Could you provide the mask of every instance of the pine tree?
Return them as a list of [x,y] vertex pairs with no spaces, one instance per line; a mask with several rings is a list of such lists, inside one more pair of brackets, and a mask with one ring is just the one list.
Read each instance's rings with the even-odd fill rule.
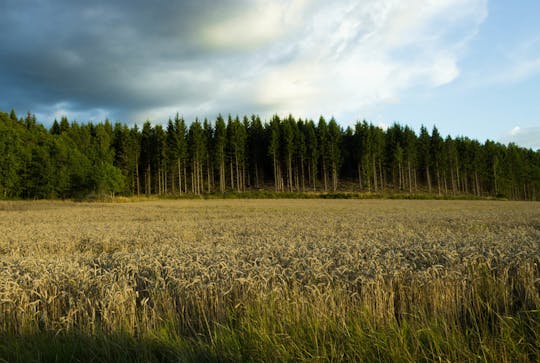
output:
[[92,193],[154,194],[191,192],[197,194],[214,191],[214,184],[219,180],[219,190],[224,192],[229,180],[231,190],[241,191],[264,187],[265,175],[272,174],[275,191],[304,191],[306,187],[317,190],[321,184],[325,191],[336,191],[340,180],[357,181],[360,190],[379,191],[389,187],[414,193],[421,187],[431,192],[435,182],[439,194],[470,194],[478,196],[504,196],[514,199],[537,200],[540,196],[540,153],[511,144],[506,146],[488,140],[483,144],[465,137],[443,139],[435,127],[431,134],[422,126],[418,138],[412,129],[395,124],[386,131],[365,121],[343,131],[333,118],[328,123],[321,117],[317,126],[312,120],[293,119],[292,115],[282,121],[277,115],[264,124],[257,115],[229,118],[227,124],[219,115],[214,128],[206,118],[202,124],[197,120],[186,130],[185,122],[178,115],[167,123],[166,130],[160,125],[154,127],[147,121],[141,130],[119,123],[113,125],[107,120],[99,124],[70,122],[64,117],[47,131],[31,112],[18,121],[15,114],[0,113],[0,197],[44,198],[82,196]]
[[[9,197],[14,197],[18,196],[16,189],[19,184],[20,172],[23,166],[23,143],[21,139],[21,131],[17,129],[16,124],[13,117],[0,113],[0,196],[4,198]],[[11,114],[14,115],[13,109]]]
[[[305,192],[305,174],[307,155],[306,136],[305,125],[303,120],[299,118],[297,125],[295,129],[295,142],[297,153],[297,163],[300,167],[299,174],[300,172],[299,181],[297,187],[299,189],[303,192]],[[298,167],[297,170],[298,173]]]
[[[67,117],[63,116],[61,119],[59,126],[59,132],[61,133],[68,132],[70,128],[70,125],[68,120]],[[111,125],[107,120],[105,124],[106,130],[109,135],[110,137],[112,133],[112,131]]]
[[207,192],[210,193],[213,191],[213,178],[214,180],[213,171],[212,146],[214,141],[213,129],[209,121],[205,117],[203,124],[203,135],[205,148],[204,149],[204,163],[206,171]]
[[281,130],[280,130],[282,146],[282,151],[283,159],[285,163],[286,172],[287,188],[289,192],[292,192],[294,187],[293,184],[293,159],[295,156],[295,145],[294,143],[295,139],[294,130],[295,120],[290,114],[289,117],[283,120],[281,124]]
[[136,124],[129,132],[128,143],[129,156],[130,164],[130,168],[132,176],[132,187],[133,193],[136,193],[138,197],[141,191],[140,178],[140,174],[139,163],[141,151],[141,135]]
[[417,138],[413,130],[406,126],[404,129],[404,156],[406,164],[406,168],[407,184],[409,193],[417,192],[416,166],[417,164],[417,149],[416,151]]
[[53,135],[60,135],[60,126],[57,120],[55,119],[51,127],[50,132]]
[[214,159],[217,164],[219,178],[220,192],[224,193],[226,189],[226,173],[225,166],[227,137],[225,121],[221,115],[218,115],[215,125],[214,136]]
[[265,155],[266,145],[263,125],[259,117],[252,114],[248,129],[247,147],[248,151],[245,153],[248,154],[251,178],[255,188],[260,188],[264,183],[264,173]]
[[272,159],[273,168],[273,172],[275,191],[283,191],[283,185],[281,173],[280,152],[281,137],[280,133],[281,125],[281,121],[277,115],[275,115],[270,122],[269,127],[270,138],[269,145],[269,154]]
[[371,124],[369,130],[370,135],[372,163],[373,179],[374,190],[378,192],[379,188],[382,192],[386,186],[383,166],[384,154],[385,139],[386,139],[384,131],[380,127],[376,127]]
[[17,122],[18,120],[15,110],[12,108],[10,112],[9,119],[11,119],[13,122]]
[[437,128],[433,127],[431,136],[430,149],[430,154],[432,155],[433,165],[434,166],[437,185],[438,194],[441,195],[442,193],[443,185],[442,180],[443,176],[442,176],[445,165],[445,155],[443,151],[443,140],[439,133]]
[[161,125],[157,125],[153,128],[152,137],[152,141],[153,146],[152,155],[152,161],[153,169],[155,172],[154,180],[156,184],[154,189],[156,190],[158,195],[168,193],[166,188],[167,184],[167,172],[168,167],[166,163],[167,161],[167,141],[165,131]]
[[148,121],[143,124],[141,135],[141,154],[140,161],[144,176],[144,186],[145,194],[148,195],[152,193],[152,171],[151,167],[153,155],[152,157],[153,142],[152,137],[153,132],[152,127],[149,121]]
[[[114,127],[113,132],[113,137],[112,146],[114,150],[114,160],[113,165],[119,168],[126,181],[127,180],[132,180],[133,176],[132,174],[133,170],[131,166],[131,157],[129,148],[130,136],[130,131],[127,126],[117,122]],[[133,194],[133,185],[126,183],[127,191]]]
[[167,163],[168,167],[167,174],[169,175],[168,179],[169,183],[168,186],[172,194],[177,194],[178,178],[180,177],[180,173],[177,173],[177,168],[178,142],[173,121],[169,118],[167,125],[166,133],[167,151]]
[[331,119],[328,125],[328,159],[330,164],[332,175],[332,188],[334,192],[337,190],[338,184],[338,174],[341,161],[341,136],[342,132],[340,128],[334,118]]
[[424,180],[428,188],[428,192],[431,194],[432,190],[431,169],[432,162],[431,149],[431,137],[426,129],[423,125],[420,130],[419,142],[418,147],[418,153],[420,156],[420,165]]
[[305,123],[305,128],[306,150],[307,154],[309,182],[313,191],[316,191],[317,186],[318,172],[319,151],[317,133],[314,121],[310,120]]
[[179,192],[181,195],[183,191],[187,194],[187,148],[188,150],[187,141],[187,131],[184,119],[180,117],[177,113],[174,122],[175,137],[176,147],[175,149],[176,153],[176,162],[178,174],[178,180]]
[[445,152],[447,156],[448,163],[448,167],[450,176],[452,190],[452,194],[455,195],[460,192],[460,181],[459,162],[459,158],[456,146],[456,142],[449,136],[445,140]]
[[188,138],[188,149],[190,162],[191,180],[191,192],[194,194],[200,194],[204,191],[203,184],[204,183],[203,176],[203,167],[204,157],[206,150],[204,139],[203,128],[197,118],[189,127]]
[[318,136],[318,142],[320,154],[320,160],[322,171],[323,184],[325,193],[328,189],[328,165],[330,161],[329,150],[329,142],[328,127],[325,119],[321,116],[319,119],[317,130]]

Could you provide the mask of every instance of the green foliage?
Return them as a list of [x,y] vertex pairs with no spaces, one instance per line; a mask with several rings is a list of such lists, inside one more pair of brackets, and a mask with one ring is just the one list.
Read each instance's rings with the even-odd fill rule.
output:
[[283,119],[276,115],[266,124],[257,116],[228,118],[226,123],[220,114],[214,124],[205,119],[203,123],[196,121],[188,125],[178,114],[165,127],[146,122],[141,129],[117,123],[113,127],[109,121],[97,124],[70,123],[64,116],[47,131],[31,113],[20,119],[13,111],[9,114],[0,112],[0,198],[79,198],[87,194],[160,195],[203,194],[271,190],[290,193],[315,192],[435,195],[445,198],[495,197],[513,199],[540,200],[540,153],[511,144],[507,146],[490,141],[483,144],[465,137],[443,138],[435,127],[431,133],[423,126],[417,136],[411,128],[395,124],[385,130],[363,121],[344,131],[332,117],[328,122],[321,116],[318,121],[297,119],[290,115]]
[[102,164],[95,165],[92,174],[92,180],[95,190],[97,194],[111,194],[113,195],[123,190],[125,182],[124,176],[122,174],[120,170],[109,163],[100,163]]
[[8,118],[7,114],[0,114],[0,196],[5,198],[17,196],[19,180],[19,172],[23,165],[23,145],[17,125],[12,119]]

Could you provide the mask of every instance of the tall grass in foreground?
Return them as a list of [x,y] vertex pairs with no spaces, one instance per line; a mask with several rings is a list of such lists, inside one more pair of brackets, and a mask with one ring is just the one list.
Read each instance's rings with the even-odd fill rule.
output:
[[[194,361],[350,361],[361,362],[384,361],[486,361],[491,362],[540,361],[540,241],[535,209],[515,215],[499,207],[490,209],[480,202],[471,212],[458,208],[464,204],[446,204],[448,209],[434,211],[435,204],[418,204],[413,216],[401,210],[404,202],[373,203],[367,211],[357,204],[329,201],[322,216],[311,214],[312,202],[296,201],[285,212],[273,201],[260,206],[231,203],[224,210],[220,201],[209,204],[160,203],[144,206],[145,230],[137,229],[137,223],[127,224],[130,239],[122,239],[120,224],[111,232],[106,232],[97,224],[84,227],[99,230],[102,238],[78,230],[79,239],[69,242],[57,231],[26,239],[34,233],[22,229],[19,240],[3,239],[0,247],[0,361],[17,362],[47,361],[143,362]],[[92,224],[104,216],[133,219],[135,205],[74,209],[72,219],[84,214]],[[179,230],[168,230],[170,214],[175,221],[179,216],[195,230],[211,220],[203,234],[185,234],[179,241]],[[304,229],[301,236],[289,222],[293,214]],[[342,223],[333,231],[318,218],[334,218],[333,224]],[[355,213],[359,219],[347,226],[343,214]],[[54,204],[45,210],[55,226]],[[428,214],[432,225],[421,223]],[[500,227],[486,223],[498,219]],[[59,237],[59,242],[46,241],[50,237]],[[403,221],[409,221],[409,229],[404,229]]]
[[[443,276],[435,270],[430,271],[431,279],[410,274],[378,277],[350,292],[346,286],[308,287],[273,280],[268,291],[253,281],[240,281],[226,294],[219,293],[209,287],[191,291],[143,274],[117,275],[117,284],[64,286],[65,296],[58,296],[59,288],[42,286],[25,296],[23,291],[12,293],[20,299],[14,304],[4,297],[2,301],[0,355],[5,361],[185,361],[296,361],[300,360],[361,361],[533,361],[540,361],[540,310],[538,264],[499,266],[493,261],[483,261],[467,265],[468,276]],[[137,280],[151,279],[137,288]]]

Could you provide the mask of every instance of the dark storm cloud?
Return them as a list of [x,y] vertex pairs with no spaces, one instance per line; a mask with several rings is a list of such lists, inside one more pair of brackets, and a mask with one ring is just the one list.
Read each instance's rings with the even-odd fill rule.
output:
[[43,107],[61,103],[75,109],[114,109],[118,117],[150,107],[158,108],[201,100],[212,85],[213,73],[221,72],[217,51],[207,47],[199,41],[199,35],[205,24],[217,21],[242,6],[241,2],[185,1],[101,1],[81,2],[75,1],[1,0],[0,5],[2,20],[0,27],[0,108],[14,107],[21,111]]
[[[63,115],[83,121],[107,118],[128,122],[163,121],[178,112],[189,120],[197,116],[214,118],[217,114],[258,113],[267,118],[274,113],[316,118],[321,114],[352,118],[371,106],[399,99],[401,94],[418,85],[430,89],[453,81],[459,73],[457,64],[460,39],[452,40],[433,35],[436,29],[453,28],[460,24],[477,24],[484,11],[485,0],[448,0],[442,3],[425,0],[413,0],[405,6],[393,0],[275,0],[180,1],[160,0],[77,1],[73,0],[0,0],[0,109],[7,110],[12,107],[20,114],[29,110],[36,113],[39,120],[47,123]],[[414,9],[423,7],[430,11],[419,12]]]

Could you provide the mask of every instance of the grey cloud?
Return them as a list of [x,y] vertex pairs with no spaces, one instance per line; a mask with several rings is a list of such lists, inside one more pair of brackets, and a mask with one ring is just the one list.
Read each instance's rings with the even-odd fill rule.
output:
[[0,10],[3,14],[0,29],[0,78],[3,86],[0,91],[1,107],[15,107],[20,111],[61,103],[82,109],[117,109],[117,117],[148,108],[199,101],[212,92],[212,80],[220,77],[203,76],[218,72],[231,73],[235,71],[220,66],[220,53],[206,47],[198,40],[200,31],[209,23],[229,14],[245,4],[238,2],[187,1],[97,1],[87,2],[61,1],[1,0]]
[[[384,39],[401,39],[402,29],[387,29],[389,24],[399,23],[391,16],[387,19],[379,4],[395,8],[395,2],[376,0],[364,1],[341,0],[329,3],[321,0],[284,0],[269,2],[263,0],[189,1],[155,0],[99,0],[86,2],[65,0],[0,0],[0,109],[14,107],[18,113],[31,110],[42,115],[46,122],[61,112],[95,120],[105,115],[112,119],[131,121],[163,121],[178,111],[187,117],[213,117],[218,113],[255,113],[292,112],[300,116],[317,117],[319,113],[352,114],[366,105],[391,99],[398,93],[426,78],[430,87],[432,77],[442,74],[444,83],[450,79],[447,70],[454,71],[454,63],[437,63],[439,50],[447,47],[445,43],[424,47],[429,56],[418,56],[408,59],[390,56],[393,49],[382,45]],[[458,0],[451,0],[457,15],[465,5]],[[414,23],[427,21],[413,16],[408,20]]]

